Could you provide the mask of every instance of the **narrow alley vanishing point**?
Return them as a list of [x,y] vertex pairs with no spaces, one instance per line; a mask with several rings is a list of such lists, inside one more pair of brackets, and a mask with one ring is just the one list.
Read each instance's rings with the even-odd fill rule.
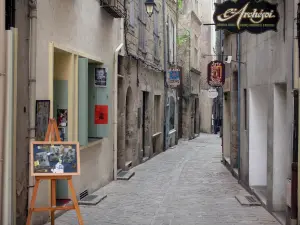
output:
[[[265,224],[263,225],[279,224],[263,207],[259,206],[245,207],[247,206],[241,206],[235,198],[236,195],[247,195],[247,193],[237,182],[227,169],[220,163],[221,157],[220,139],[216,135],[204,134],[200,134],[199,137],[191,141],[181,141],[176,147],[158,155],[145,163],[133,168],[136,173],[136,175],[128,181],[114,181],[95,193],[103,193],[107,194],[107,198],[95,206],[88,206],[81,207],[81,210],[85,225],[130,225],[197,225],[217,225],[221,224],[240,225],[244,224],[253,225]],[[57,219],[56,224],[63,225],[73,225],[77,224],[75,212],[70,211]]]

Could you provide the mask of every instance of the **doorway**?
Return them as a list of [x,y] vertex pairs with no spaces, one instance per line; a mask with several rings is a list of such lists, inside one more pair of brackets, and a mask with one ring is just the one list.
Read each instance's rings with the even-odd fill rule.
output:
[[125,160],[124,156],[125,150],[125,139],[124,141],[125,133],[125,129],[124,131],[126,121],[125,120],[125,107],[126,103],[124,100],[124,94],[123,87],[124,89],[123,79],[118,78],[118,97],[117,108],[118,118],[118,122],[117,127],[118,125],[117,132],[117,169],[125,169]]
[[144,157],[148,156],[149,152],[148,151],[146,155],[146,152],[148,149],[149,144],[147,138],[149,130],[148,129],[148,117],[149,117],[148,113],[149,93],[144,91],[143,90],[142,110],[142,141],[143,153],[143,157]]
[[133,116],[133,96],[132,92],[131,87],[128,87],[126,95],[126,103],[125,122],[125,165],[132,161],[132,153],[133,145],[132,140],[134,135]]
[[195,117],[194,115],[194,134],[196,134],[196,136],[199,132],[199,118],[200,120],[199,115],[199,99],[198,97],[196,98],[195,99],[194,105],[195,104],[194,113]]
[[224,95],[224,104],[223,119],[224,117],[223,126],[223,156],[227,163],[230,164],[230,160],[231,144],[231,99],[230,92],[225,92]]
[[286,146],[288,146],[289,139],[287,134],[289,133],[287,124],[286,120],[287,110],[287,89],[286,84],[275,84],[274,89],[274,110],[273,149],[273,180],[272,207],[273,211],[277,212],[281,212],[284,214],[286,207],[286,182],[288,175],[289,167],[288,165],[289,155],[286,150]]
[[267,180],[267,132],[268,110],[268,86],[258,86],[260,87],[250,88],[249,91],[249,186],[252,187],[257,194],[264,203],[266,202]]

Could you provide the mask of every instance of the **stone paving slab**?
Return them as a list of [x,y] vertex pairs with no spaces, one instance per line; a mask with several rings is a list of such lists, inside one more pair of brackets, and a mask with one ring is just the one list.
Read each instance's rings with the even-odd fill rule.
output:
[[[248,194],[237,182],[226,168],[220,163],[221,157],[221,139],[216,135],[200,134],[199,137],[190,141],[180,141],[176,147],[160,154],[144,163],[132,169],[136,174],[128,181],[114,181],[99,190],[99,192],[105,192],[108,197],[95,206],[81,206],[81,211],[85,225],[280,225],[262,206],[241,206],[235,198],[236,195],[244,195]],[[69,211],[56,220],[56,224],[63,225],[74,225],[78,224],[74,211]]]

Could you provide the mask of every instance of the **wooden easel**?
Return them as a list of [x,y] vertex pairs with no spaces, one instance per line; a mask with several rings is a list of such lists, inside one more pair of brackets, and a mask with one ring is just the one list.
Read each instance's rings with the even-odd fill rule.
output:
[[[28,214],[27,221],[26,225],[30,225],[31,221],[32,213],[35,212],[50,211],[51,213],[51,225],[55,225],[55,214],[54,214],[56,210],[75,210],[78,218],[78,221],[79,225],[84,225],[80,211],[80,210],[76,196],[76,194],[72,181],[72,176],[37,176],[35,177],[36,181],[33,191],[33,193]],[[57,207],[56,204],[56,181],[58,180],[66,180],[68,181],[68,185],[71,192],[71,193],[73,204],[72,206],[61,206]],[[42,180],[51,180],[51,207],[49,207],[35,208],[35,204],[39,185]],[[51,141],[54,141],[54,136],[56,137],[56,141],[61,141],[59,134],[58,128],[55,119],[49,119],[49,122],[47,130],[45,137],[45,141],[49,141],[51,136]]]

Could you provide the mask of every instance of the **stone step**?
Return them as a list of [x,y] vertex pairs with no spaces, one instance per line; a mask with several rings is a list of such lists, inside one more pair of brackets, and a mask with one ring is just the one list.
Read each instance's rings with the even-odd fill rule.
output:
[[131,171],[121,171],[117,176],[117,180],[128,180],[135,175],[135,172]]

